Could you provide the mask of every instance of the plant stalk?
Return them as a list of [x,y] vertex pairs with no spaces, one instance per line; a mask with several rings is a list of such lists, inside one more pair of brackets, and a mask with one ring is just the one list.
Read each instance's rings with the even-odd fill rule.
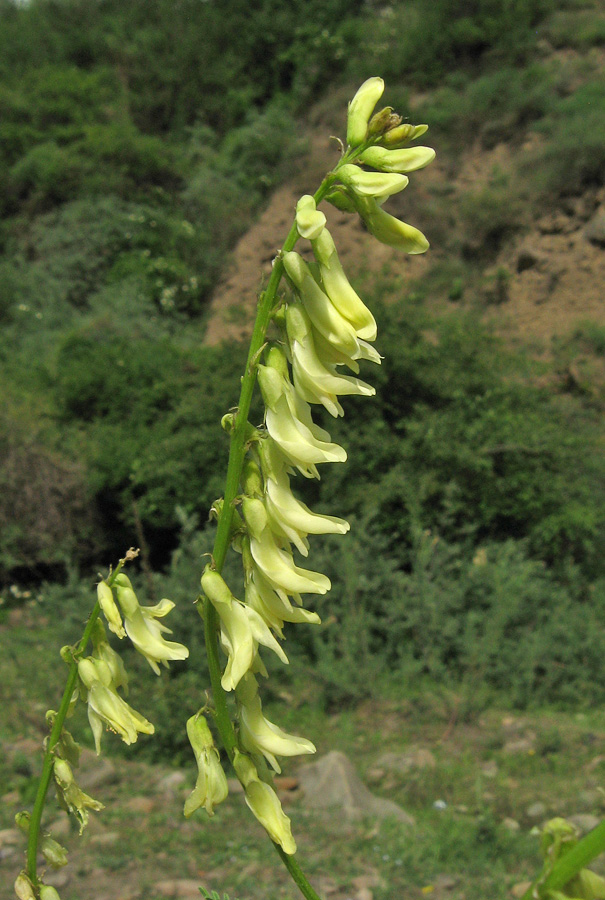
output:
[[[521,900],[533,900],[537,897],[547,897],[550,891],[561,890],[591,862],[605,851],[605,820],[586,835],[570,850],[556,862],[548,876],[541,882],[533,883],[523,895]],[[537,888],[538,894],[534,893]]]
[[[29,825],[26,868],[27,874],[35,889],[39,888],[39,881],[37,873],[37,856],[41,822],[47,794],[52,775],[55,756],[54,749],[60,739],[77,680],[78,671],[77,662],[86,649],[95,623],[100,613],[100,606],[97,601],[88,619],[82,636],[73,653],[74,658],[70,665],[65,690],[49,736],[43,761],[42,770]],[[107,581],[110,587],[124,565],[122,559]]]
[[[281,251],[275,258],[271,275],[266,288],[260,296],[236,413],[232,426],[224,499],[219,519],[212,557],[215,569],[221,573],[231,541],[231,528],[235,502],[240,490],[241,473],[247,448],[246,439],[249,412],[256,379],[257,360],[264,343],[268,326],[276,304],[276,295],[284,270],[282,256],[293,249],[299,236],[295,221],[288,234]],[[236,744],[235,731],[229,714],[226,694],[221,685],[221,671],[218,649],[219,616],[207,597],[202,604],[197,605],[204,622],[204,630],[209,669],[216,714],[215,721],[223,745],[232,763]],[[273,843],[285,866],[306,900],[320,900],[294,857],[285,853],[279,845]],[[360,148],[354,153],[345,154],[332,172],[328,173],[313,197],[318,205],[328,192],[335,179],[338,169],[364,148]]]

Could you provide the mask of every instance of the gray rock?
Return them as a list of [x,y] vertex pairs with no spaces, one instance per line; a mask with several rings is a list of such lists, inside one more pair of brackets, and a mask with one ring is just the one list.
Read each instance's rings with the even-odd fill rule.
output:
[[600,247],[605,247],[605,211],[599,211],[587,224],[583,233],[585,238],[590,242]]
[[154,890],[154,895],[163,896],[169,898],[178,898],[178,900],[188,900],[188,898],[200,898],[200,881],[189,879],[175,879],[173,880],[164,880],[156,884]]
[[300,768],[299,775],[306,802],[311,808],[341,810],[345,819],[351,821],[365,817],[382,818],[393,817],[403,824],[411,826],[415,824],[414,819],[393,801],[374,796],[358,777],[350,760],[342,752],[332,751],[317,761]]
[[507,741],[502,748],[502,752],[506,754],[511,755],[526,753],[534,749],[534,742],[528,738],[518,738],[518,739]]
[[547,812],[547,808],[543,802],[537,801],[527,807],[525,813],[528,818],[534,820],[540,820],[545,817]]
[[522,273],[522,272],[535,267],[539,268],[543,267],[545,260],[545,256],[533,247],[527,245],[520,249],[517,256],[516,267],[518,273]]
[[160,793],[169,793],[176,794],[185,781],[186,780],[186,776],[184,772],[176,770],[163,777],[157,784],[157,791]]
[[115,783],[118,778],[117,770],[114,764],[107,759],[102,757],[98,757],[92,751],[85,749],[82,750],[80,761],[80,767],[75,773],[75,777],[78,784],[85,792],[90,793],[94,796],[94,792],[103,786]]
[[504,828],[513,833],[519,832],[521,826],[516,820],[509,817],[507,817],[502,820],[502,824]]
[[15,828],[8,828],[0,831],[0,847],[13,846],[23,843],[26,840],[19,830]]
[[600,824],[601,819],[595,815],[584,813],[568,816],[568,821],[572,823],[580,832],[582,836],[592,830]]
[[382,754],[376,762],[376,769],[378,769],[405,774],[413,769],[435,769],[436,765],[436,761],[434,756],[430,750],[426,748],[419,747],[415,748],[409,748],[405,753],[387,752]]

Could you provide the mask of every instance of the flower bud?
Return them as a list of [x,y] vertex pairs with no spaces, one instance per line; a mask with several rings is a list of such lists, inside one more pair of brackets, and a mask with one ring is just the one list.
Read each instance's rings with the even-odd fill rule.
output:
[[369,137],[375,137],[396,126],[401,122],[401,117],[393,112],[393,107],[386,107],[373,115],[369,121],[367,133]]
[[125,617],[131,616],[135,612],[139,606],[139,602],[133,589],[129,578],[125,574],[121,573],[115,577],[114,583],[116,590],[119,604]]
[[385,212],[374,199],[358,197],[356,201],[357,208],[368,229],[378,240],[387,245],[401,248],[409,254],[417,254],[424,253],[429,247],[429,243],[425,236],[416,228],[407,224]]
[[113,593],[110,587],[105,581],[101,581],[97,586],[97,595],[99,604],[111,630],[121,639],[125,637],[125,633],[119,611],[113,597]]
[[32,883],[26,873],[23,871],[19,873],[14,885],[15,894],[19,900],[36,900],[36,897]]
[[264,488],[261,470],[257,463],[248,458],[244,464],[242,474],[242,485],[245,493],[250,496],[257,494],[262,495]]
[[50,836],[44,836],[41,842],[41,851],[47,863],[56,869],[65,866],[68,862],[66,849]]
[[418,146],[395,150],[390,150],[373,145],[361,154],[360,161],[364,164],[383,172],[398,173],[407,173],[423,168],[432,162],[436,155],[434,149],[422,146]]
[[326,225],[326,218],[323,212],[317,210],[315,201],[313,197],[309,195],[303,195],[299,200],[296,207],[296,223],[298,231],[301,237],[309,239],[315,239]]
[[29,812],[25,811],[19,811],[15,816],[15,823],[18,829],[27,837],[29,836],[29,831],[31,816]]
[[395,173],[367,172],[356,165],[346,164],[339,169],[338,173],[343,183],[359,194],[383,200],[405,188],[409,182],[407,176]]
[[389,149],[399,149],[407,145],[409,141],[414,140],[424,134],[428,129],[428,125],[419,125],[415,126],[408,123],[403,123],[385,132],[380,142],[383,146]]
[[366,140],[369,121],[376,104],[384,92],[384,82],[382,78],[373,77],[368,79],[362,84],[349,104],[348,108],[347,129],[347,142],[349,146],[355,147],[361,144]]
[[328,194],[327,194],[325,199],[342,212],[349,213],[355,212],[355,205],[348,195],[341,189],[336,188]]
[[54,887],[49,885],[40,885],[40,900],[60,900],[60,896]]

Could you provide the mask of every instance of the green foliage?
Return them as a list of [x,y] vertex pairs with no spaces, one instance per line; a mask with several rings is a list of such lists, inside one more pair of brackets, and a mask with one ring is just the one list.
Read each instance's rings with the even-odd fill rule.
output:
[[534,180],[534,190],[550,199],[568,195],[576,195],[588,188],[601,185],[605,176],[605,125],[600,110],[600,104],[605,86],[605,78],[599,77],[580,87],[569,96],[559,99],[549,114],[535,126],[537,132],[546,137],[546,141],[527,157],[525,165]]
[[492,0],[475,0],[471,3],[460,0],[416,0],[412,3],[397,2],[388,7],[379,20],[370,12],[364,29],[372,35],[362,58],[352,59],[350,65],[356,75],[379,70],[388,80],[409,79],[423,85],[435,85],[455,69],[475,69],[479,62],[499,68],[505,64],[518,65],[529,59],[536,44],[536,27],[553,7],[551,0],[514,0],[505,4]]

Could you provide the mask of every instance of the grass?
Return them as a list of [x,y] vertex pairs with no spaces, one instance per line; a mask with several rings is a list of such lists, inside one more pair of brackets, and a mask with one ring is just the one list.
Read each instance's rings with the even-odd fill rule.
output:
[[[267,703],[267,717],[314,740],[320,757],[334,748],[345,752],[373,793],[397,801],[417,822],[411,831],[392,820],[367,820],[346,826],[340,814],[307,809],[297,791],[283,795],[299,846],[301,863],[322,895],[335,900],[354,900],[364,885],[375,900],[447,895],[452,900],[505,900],[513,885],[528,879],[540,866],[536,837],[530,832],[537,823],[554,816],[604,812],[605,794],[598,789],[605,766],[600,750],[605,732],[605,714],[602,710],[577,714],[544,710],[522,715],[501,708],[474,709],[450,692],[429,689],[412,700],[401,696],[345,708],[331,716],[312,704]],[[199,812],[188,823],[182,816],[182,802],[195,781],[194,764],[183,765],[184,782],[167,789],[160,782],[174,770],[115,755],[119,741],[109,734],[103,743],[116,773],[91,793],[107,805],[81,839],[73,831],[64,840],[70,853],[67,882],[60,890],[62,900],[77,900],[89,896],[115,898],[118,884],[123,896],[169,900],[169,881],[182,878],[241,900],[293,900],[297,896],[263,832],[250,815],[240,794],[233,792],[211,820]],[[51,648],[57,637],[52,623],[33,628],[24,622],[10,628],[11,653],[0,656],[0,674],[8,700],[0,711],[0,731],[4,736],[0,767],[5,799],[0,809],[0,829],[10,829],[16,811],[31,804],[40,759],[34,748],[43,734],[45,705],[56,703],[62,672],[52,662]],[[387,753],[405,754],[416,748],[430,751],[429,764],[402,772],[380,760]],[[9,900],[11,880],[20,865],[20,850],[0,861],[1,900]],[[26,677],[26,659],[36,655],[45,685],[43,692]],[[79,713],[70,728],[90,741],[85,715]],[[51,798],[46,821],[53,822],[59,815]],[[289,760],[284,775],[296,775],[298,762]],[[531,805],[542,802],[543,814],[533,815]],[[94,767],[94,756],[88,752],[85,767]],[[150,798],[150,806],[140,807],[140,797]],[[519,825],[512,831],[509,818]]]

